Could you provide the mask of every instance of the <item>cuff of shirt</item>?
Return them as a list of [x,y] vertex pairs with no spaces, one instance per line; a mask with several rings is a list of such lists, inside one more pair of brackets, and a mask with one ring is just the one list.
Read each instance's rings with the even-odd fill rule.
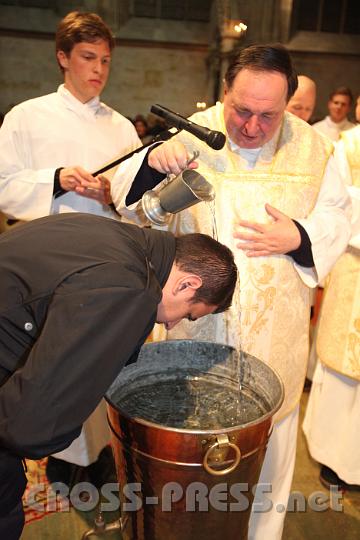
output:
[[301,242],[299,247],[295,250],[290,251],[285,254],[292,257],[295,262],[301,266],[308,268],[314,267],[313,253],[312,255],[311,243],[310,239],[306,231],[303,226],[299,223],[293,219],[293,223],[294,223],[298,229],[301,237]]
[[53,194],[54,198],[57,198],[67,192],[63,189],[60,184],[60,173],[63,168],[64,167],[61,167],[56,169],[54,175],[54,179]]
[[167,175],[157,171],[149,166],[147,158],[150,151],[154,149],[154,145],[147,153],[138,172],[135,177],[127,196],[126,197],[126,206],[129,206],[134,203],[141,199],[143,194],[147,191],[152,189],[162,181]]

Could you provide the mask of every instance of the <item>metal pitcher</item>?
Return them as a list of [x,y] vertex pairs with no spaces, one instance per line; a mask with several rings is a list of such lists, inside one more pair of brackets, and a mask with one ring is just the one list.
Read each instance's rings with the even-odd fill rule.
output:
[[179,212],[201,201],[210,201],[214,199],[215,193],[213,186],[200,174],[194,170],[190,169],[186,169],[177,176],[164,185],[158,192],[151,190],[146,191],[141,199],[140,208],[145,218],[150,222],[157,225],[163,225],[167,223],[171,215]]

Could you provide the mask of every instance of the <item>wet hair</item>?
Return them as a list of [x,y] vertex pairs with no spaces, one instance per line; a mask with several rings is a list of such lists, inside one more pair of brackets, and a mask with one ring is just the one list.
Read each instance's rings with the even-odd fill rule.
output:
[[218,306],[215,313],[219,313],[224,311],[230,307],[237,280],[238,273],[233,254],[229,248],[207,235],[199,233],[194,233],[181,236],[176,238],[176,246],[175,263],[181,271],[195,274],[202,279],[202,286],[196,290],[191,303],[202,302],[208,305]]
[[225,75],[225,82],[230,90],[234,81],[239,72],[243,69],[247,69],[255,71],[276,71],[285,75],[288,85],[287,102],[292,97],[296,90],[298,85],[297,75],[292,63],[290,55],[286,48],[280,44],[270,44],[266,45],[253,45],[243,49],[234,57],[230,63]]
[[63,51],[68,58],[75,44],[83,42],[93,43],[101,39],[108,43],[110,50],[114,49],[115,42],[110,29],[104,22],[101,17],[94,13],[73,11],[67,14],[60,22],[57,28],[55,40],[56,52]]
[[353,102],[353,95],[350,89],[351,88],[349,88],[345,86],[340,86],[342,87],[339,87],[330,93],[329,98],[330,102],[334,97],[336,95],[343,95],[348,97],[349,99],[349,104],[351,105]]

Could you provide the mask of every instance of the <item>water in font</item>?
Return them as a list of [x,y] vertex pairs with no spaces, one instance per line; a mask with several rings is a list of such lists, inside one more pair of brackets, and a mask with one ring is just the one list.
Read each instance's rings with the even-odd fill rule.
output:
[[165,375],[159,374],[158,379],[149,383],[145,379],[138,381],[134,381],[134,384],[118,390],[114,397],[114,401],[121,411],[134,418],[140,418],[154,423],[173,428],[200,430],[213,430],[242,425],[260,418],[269,410],[268,404],[251,389],[243,386],[239,395],[237,384],[224,378],[208,373],[204,374],[179,372]]

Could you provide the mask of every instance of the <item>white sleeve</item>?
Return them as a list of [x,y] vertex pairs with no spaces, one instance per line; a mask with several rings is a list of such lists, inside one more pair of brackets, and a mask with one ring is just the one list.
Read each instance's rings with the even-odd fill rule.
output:
[[345,251],[351,235],[351,200],[334,156],[331,156],[326,167],[322,183],[314,209],[306,219],[297,220],[305,229],[311,241],[313,258],[315,264],[315,268],[305,268],[295,264],[295,267],[303,281],[310,287],[315,287],[326,277],[341,254]]
[[32,144],[29,139],[31,131],[28,126],[22,125],[21,107],[17,107],[5,116],[4,122],[0,130],[0,210],[9,217],[22,220],[30,220],[50,214],[53,201],[53,184],[55,168],[34,169],[32,164],[31,149]]
[[136,211],[137,203],[127,206],[126,205],[126,198],[131,188],[133,182],[149,150],[152,145],[146,147],[122,163],[118,166],[111,181],[111,196],[117,212],[122,216],[138,224],[143,224]]
[[360,188],[355,186],[349,186],[348,191],[352,201],[352,218],[351,222],[352,226],[352,235],[350,240],[349,245],[359,250],[360,250]]
[[343,140],[340,139],[335,148],[335,158],[339,167],[341,176],[344,182],[347,186],[348,191],[352,204],[352,218],[351,216],[352,233],[349,245],[360,250],[360,188],[351,184],[352,182],[351,172],[347,158]]

